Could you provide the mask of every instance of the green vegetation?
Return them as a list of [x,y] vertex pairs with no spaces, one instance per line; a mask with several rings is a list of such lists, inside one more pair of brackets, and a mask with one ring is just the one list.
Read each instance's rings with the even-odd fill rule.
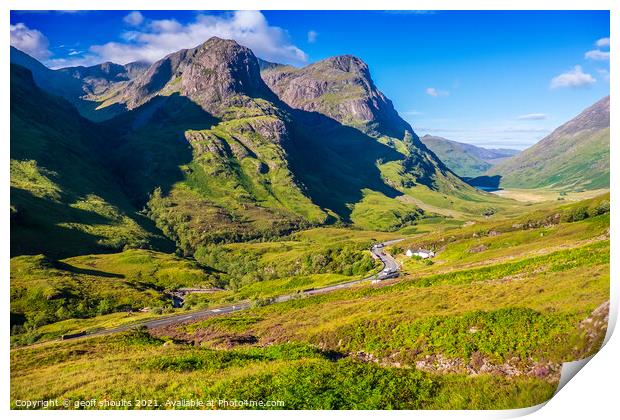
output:
[[[610,196],[575,193],[573,189],[608,187],[609,131],[605,128],[560,137],[555,148],[579,156],[578,162],[549,159],[549,166],[528,165],[520,172],[525,183],[555,188],[531,193],[539,199],[521,202],[480,191],[466,184],[431,154],[373,85],[364,62],[348,55],[329,59],[303,69],[270,65],[272,93],[254,73],[239,87],[230,81],[241,69],[227,67],[237,59],[253,60],[251,52],[230,41],[215,39],[191,52],[181,52],[163,62],[139,83],[110,84],[91,99],[116,117],[99,124],[83,119],[72,105],[37,88],[30,73],[18,65],[11,68],[11,399],[157,399],[162,409],[168,400],[281,400],[288,409],[481,409],[526,407],[548,400],[557,386],[561,363],[595,354],[603,341],[609,297]],[[386,249],[402,266],[400,278],[381,281],[351,282],[376,274],[381,264],[372,258],[371,245],[401,238]],[[289,81],[299,76],[324,83],[329,89],[290,107],[272,97],[274,92],[297,87]],[[139,323],[175,313],[240,304],[249,309],[223,315],[183,316],[184,322],[145,329]],[[203,53],[222,60],[222,67],[194,68]],[[406,249],[431,248],[437,255],[429,259],[406,257]],[[53,342],[64,334],[102,332],[118,327],[117,332]],[[350,287],[312,295],[302,291],[346,282]],[[374,117],[373,121],[357,121],[350,110],[361,108]]]
[[[152,248],[170,250],[170,244],[161,237],[147,219],[139,215],[110,174],[93,156],[95,142],[105,143],[105,136],[90,123],[80,117],[72,106],[60,98],[47,94],[35,86],[30,73],[20,66],[11,66],[11,140],[11,204],[11,255],[33,254],[44,253],[51,257],[65,257],[87,253],[120,251],[126,248]],[[33,108],[40,111],[33,114]]]
[[11,398],[58,398],[72,401],[86,397],[100,400],[139,399],[146,398],[158,400],[158,408],[170,408],[165,402],[182,398],[207,400],[240,400],[284,401],[284,409],[322,408],[353,409],[393,408],[426,409],[509,408],[530,406],[544,401],[553,394],[554,386],[545,381],[533,378],[506,379],[489,375],[470,377],[463,375],[433,375],[418,371],[382,367],[349,359],[334,360],[332,355],[311,346],[300,344],[286,344],[261,347],[246,347],[233,350],[218,350],[170,343],[152,337],[141,329],[109,338],[94,338],[71,343],[52,344],[37,348],[16,350],[12,355],[13,372],[21,373],[12,377]]
[[391,199],[382,194],[373,191],[365,190],[363,199],[355,205],[351,214],[351,219],[356,226],[368,229],[375,229],[387,231],[391,231],[399,229],[415,223],[421,218],[423,211],[410,204],[406,204],[401,201]]
[[[409,241],[416,242],[423,238],[443,244],[433,265],[407,259],[404,278],[391,283],[365,286],[271,305],[255,305],[249,310],[147,333],[141,331],[12,350],[12,398],[45,396],[57,398],[76,398],[81,395],[91,398],[138,398],[148,395],[159,399],[192,398],[283,400],[286,408],[492,408],[523,407],[543,402],[553,394],[561,362],[581,358],[596,352],[605,333],[604,327],[589,331],[582,322],[609,297],[608,194],[586,201],[545,207],[525,216],[477,222],[432,233],[416,233]],[[365,249],[370,242],[399,236],[395,234],[328,228],[300,232],[281,242],[230,244],[212,248],[210,265],[219,262],[229,277],[239,262],[235,278],[262,272],[266,277],[229,291],[188,297],[209,304],[240,298],[263,299],[311,284],[345,281],[332,273],[288,276],[286,269],[269,279],[269,265],[278,260],[289,268],[313,253],[343,257],[343,249]],[[154,315],[124,316],[109,315],[92,318],[91,328],[100,328],[96,322],[118,325]],[[41,327],[38,333],[48,338],[64,324],[67,331],[85,325],[69,320]],[[82,381],[80,386],[59,387],[56,382],[31,378],[42,373],[69,382]],[[110,256],[97,256],[97,268],[115,264]],[[407,247],[406,241],[390,248],[397,255]],[[483,252],[469,252],[482,242],[488,247]],[[326,266],[331,273],[337,266]]]
[[[287,241],[230,244],[221,246],[213,245],[199,248],[196,254],[196,259],[203,264],[214,268],[224,273],[223,277],[234,288],[259,281],[270,280],[297,275],[320,274],[341,274],[347,276],[356,276],[365,274],[374,268],[375,264],[368,250],[375,239],[366,234],[356,237],[355,233],[342,237],[335,236],[347,230],[332,229],[315,229],[292,235]],[[379,237],[385,237],[385,234],[378,233]]]
[[488,175],[501,175],[501,186],[512,188],[535,188],[548,187],[570,191],[578,191],[588,189],[608,188],[610,184],[610,170],[609,161],[610,157],[609,96],[607,96],[533,146],[516,156],[501,163],[488,171]]
[[143,250],[131,250],[124,253],[81,256],[55,261],[42,255],[14,257],[11,261],[11,318],[13,340],[19,343],[30,342],[50,337],[50,329],[42,326],[76,318],[82,319],[66,323],[51,336],[58,336],[71,330],[73,325],[84,325],[84,319],[121,311],[126,312],[143,308],[170,307],[172,302],[165,292],[182,287],[210,287],[218,278],[195,263],[167,254]]
[[426,135],[420,139],[429,149],[435,153],[444,164],[458,175],[462,177],[473,177],[480,176],[494,165],[482,159],[471,151],[475,147],[468,145],[448,140],[443,138]]

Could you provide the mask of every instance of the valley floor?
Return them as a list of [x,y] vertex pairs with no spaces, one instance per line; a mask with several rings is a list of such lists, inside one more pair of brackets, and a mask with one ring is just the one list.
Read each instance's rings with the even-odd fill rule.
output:
[[[308,229],[282,241],[221,245],[208,250],[196,259],[214,269],[205,272],[194,262],[149,251],[127,251],[121,254],[74,257],[54,264],[36,257],[15,257],[12,262],[12,312],[25,311],[38,295],[28,296],[34,284],[50,296],[37,307],[41,313],[55,314],[54,297],[76,287],[94,299],[105,292],[109,306],[118,304],[118,288],[131,299],[141,298],[151,309],[144,313],[113,312],[45,323],[14,331],[11,355],[11,397],[13,409],[17,400],[121,401],[155,400],[158,408],[175,408],[169,404],[180,399],[215,401],[215,408],[231,408],[224,401],[283,401],[283,406],[261,408],[331,408],[488,409],[525,407],[544,402],[554,394],[562,362],[580,359],[597,352],[605,335],[609,296],[609,194],[578,202],[549,202],[508,217],[426,225],[415,230],[387,233],[331,228]],[[379,270],[367,251],[372,243],[398,238],[404,239],[385,248],[403,265],[401,277],[372,284],[368,282],[343,290],[271,304],[274,296],[362,278]],[[214,308],[232,302],[245,302],[247,310],[147,329],[137,328],[115,334],[64,341],[47,341],[63,334],[111,327],[198,308]],[[165,290],[192,285],[215,285],[225,280],[234,285],[227,290],[189,295],[184,309],[166,309]],[[406,249],[431,248],[438,255],[427,260],[405,257]]]

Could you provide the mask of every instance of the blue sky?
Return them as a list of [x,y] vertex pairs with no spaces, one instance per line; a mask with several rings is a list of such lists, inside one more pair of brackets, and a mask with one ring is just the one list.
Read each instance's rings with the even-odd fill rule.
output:
[[172,51],[194,46],[214,35],[234,39],[251,48],[261,58],[301,66],[333,55],[353,54],[367,62],[377,86],[390,98],[401,115],[412,124],[419,136],[428,133],[487,147],[525,148],[539,140],[553,129],[609,93],[609,11],[525,11],[519,12],[441,11],[435,12],[311,11],[217,12],[170,11],[19,12],[11,13],[11,43],[53,67],[82,64],[88,65],[108,60],[121,63],[138,60],[153,61]]

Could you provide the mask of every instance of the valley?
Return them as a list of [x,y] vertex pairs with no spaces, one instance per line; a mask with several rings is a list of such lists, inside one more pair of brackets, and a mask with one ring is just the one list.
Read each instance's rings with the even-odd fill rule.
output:
[[[483,149],[433,136],[419,138],[373,81],[368,65],[358,57],[343,54],[298,67],[257,59],[252,50],[232,40],[212,37],[195,47],[171,53],[152,63],[104,64],[52,70],[16,48],[11,48],[11,401],[19,400],[156,399],[160,409],[174,399],[284,401],[286,409],[505,409],[532,406],[550,399],[557,386],[562,363],[594,355],[605,337],[610,285],[609,96],[528,150]],[[498,180],[494,194],[475,187],[475,179]]]

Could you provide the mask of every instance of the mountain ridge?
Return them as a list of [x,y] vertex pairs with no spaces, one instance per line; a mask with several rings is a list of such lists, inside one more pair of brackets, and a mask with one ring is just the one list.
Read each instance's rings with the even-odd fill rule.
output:
[[76,255],[80,253],[120,251],[125,247],[171,249],[150,220],[139,214],[113,176],[95,156],[94,144],[104,140],[100,129],[93,123],[81,117],[73,105],[62,98],[46,93],[35,85],[32,73],[22,66],[11,63],[11,255],[44,253],[54,257]]
[[592,105],[570,120],[563,124],[536,144],[514,157],[503,162],[489,170],[486,175],[490,176],[501,177],[500,185],[505,187],[526,188],[549,187],[575,190],[605,188],[609,188],[610,120],[610,96],[606,96]]
[[[350,125],[372,134],[381,134],[402,139],[406,131],[415,134],[410,125],[398,116],[391,101],[377,88],[372,80],[368,66],[360,59],[351,55],[342,55],[325,59],[300,68],[290,66],[274,65],[265,66],[261,74],[266,83],[276,94],[282,100],[294,108],[312,112],[320,112],[346,125]],[[333,97],[336,90],[341,98]]]
[[475,177],[483,174],[494,165],[520,152],[519,150],[503,149],[489,149],[451,140],[441,137],[427,134],[420,139],[423,143],[439,157],[446,165],[458,175],[462,177]]
[[[196,47],[172,53],[135,74],[134,78],[109,84],[104,98],[91,97],[99,113],[111,108],[110,117],[97,124],[104,138],[94,150],[107,170],[114,176],[133,206],[144,211],[183,253],[190,255],[210,243],[272,238],[311,226],[329,223],[343,223],[371,229],[390,230],[413,223],[425,213],[406,196],[421,193],[435,195],[441,200],[466,200],[480,193],[460,180],[419,139],[409,124],[399,117],[392,104],[374,85],[367,65],[354,56],[338,56],[315,64],[303,71],[306,84],[322,86],[320,95],[309,96],[309,110],[292,106],[273,92],[261,75],[261,63],[250,50],[231,40],[212,38]],[[59,73],[68,76],[79,71],[82,83],[87,77],[126,78],[121,67],[105,63],[88,69],[67,69]],[[322,108],[324,94],[342,105],[335,114],[331,108]],[[364,115],[363,125],[353,124],[347,113],[352,109],[362,110],[352,116]],[[352,97],[342,92],[343,85],[356,90],[359,95]],[[262,67],[274,71],[282,67],[263,63]],[[396,132],[400,137],[389,137]]]

